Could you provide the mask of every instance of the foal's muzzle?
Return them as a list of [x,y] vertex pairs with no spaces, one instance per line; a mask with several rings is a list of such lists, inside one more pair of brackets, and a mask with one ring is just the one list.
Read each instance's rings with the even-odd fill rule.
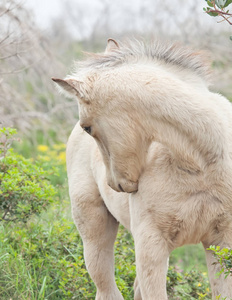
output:
[[113,189],[118,192],[124,192],[128,193],[137,192],[138,190],[138,182],[133,182],[129,180],[123,179],[119,181],[121,182],[117,184],[108,181],[108,185]]

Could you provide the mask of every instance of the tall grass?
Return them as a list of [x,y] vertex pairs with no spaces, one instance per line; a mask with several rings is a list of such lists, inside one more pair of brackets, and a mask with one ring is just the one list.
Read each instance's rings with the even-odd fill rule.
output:
[[[55,207],[51,207],[49,211],[42,216],[32,220],[24,226],[1,226],[0,241],[0,299],[25,299],[29,300],[44,299],[94,299],[96,290],[94,285],[85,267],[83,255],[83,246],[79,235],[73,223],[67,216],[63,218],[63,212],[71,209],[65,201],[57,211]],[[129,300],[133,299],[133,283],[135,278],[136,272],[133,240],[131,236],[124,228],[120,227],[118,236],[115,247],[115,269],[116,281],[125,299]],[[179,267],[177,267],[168,273],[168,282],[169,288],[174,297],[169,299],[199,299],[190,297],[189,290],[191,285],[198,289],[202,288],[205,295],[209,294],[208,284],[206,276],[202,276],[196,272],[192,277],[192,282],[183,281],[189,276],[184,269],[181,273]],[[175,291],[178,286],[183,289],[179,291]],[[177,259],[181,259],[176,252]],[[189,268],[188,262],[185,269]],[[192,258],[188,257],[191,263]],[[204,299],[210,299],[205,296]]]

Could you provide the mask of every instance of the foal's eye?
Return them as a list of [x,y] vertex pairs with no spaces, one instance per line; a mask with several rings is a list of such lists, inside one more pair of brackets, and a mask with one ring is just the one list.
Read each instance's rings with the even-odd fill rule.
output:
[[89,134],[91,135],[91,127],[83,127],[84,131],[85,131]]

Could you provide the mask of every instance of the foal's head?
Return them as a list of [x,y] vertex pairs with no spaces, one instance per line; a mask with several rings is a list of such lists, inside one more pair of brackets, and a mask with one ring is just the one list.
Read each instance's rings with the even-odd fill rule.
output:
[[107,182],[115,191],[130,192],[135,192],[138,188],[138,180],[144,164],[146,151],[148,147],[148,142],[145,137],[141,124],[139,124],[139,113],[137,108],[131,103],[132,97],[128,91],[128,85],[124,82],[125,78],[120,80],[120,68],[107,68],[107,59],[112,58],[118,49],[118,44],[113,40],[109,40],[105,53],[101,58],[105,60],[105,67],[97,64],[97,57],[92,58],[95,63],[89,62],[89,66],[77,73],[64,79],[65,80],[52,78],[63,90],[76,96],[78,100],[79,110],[80,126],[90,135],[94,138],[98,145],[102,155],[106,168]]

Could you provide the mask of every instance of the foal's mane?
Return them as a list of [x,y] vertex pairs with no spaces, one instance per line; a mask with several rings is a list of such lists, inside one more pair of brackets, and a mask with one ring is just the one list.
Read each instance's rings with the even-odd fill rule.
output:
[[100,53],[86,53],[88,59],[75,63],[74,73],[84,72],[94,70],[106,69],[119,66],[123,64],[134,63],[147,60],[154,62],[160,62],[170,66],[175,66],[181,69],[187,69],[195,73],[207,82],[210,77],[211,71],[210,71],[208,55],[202,51],[203,52],[194,52],[191,48],[181,45],[178,43],[172,43],[157,41],[147,44],[142,41],[134,40],[130,40],[124,43],[118,43],[119,47],[110,52]]

